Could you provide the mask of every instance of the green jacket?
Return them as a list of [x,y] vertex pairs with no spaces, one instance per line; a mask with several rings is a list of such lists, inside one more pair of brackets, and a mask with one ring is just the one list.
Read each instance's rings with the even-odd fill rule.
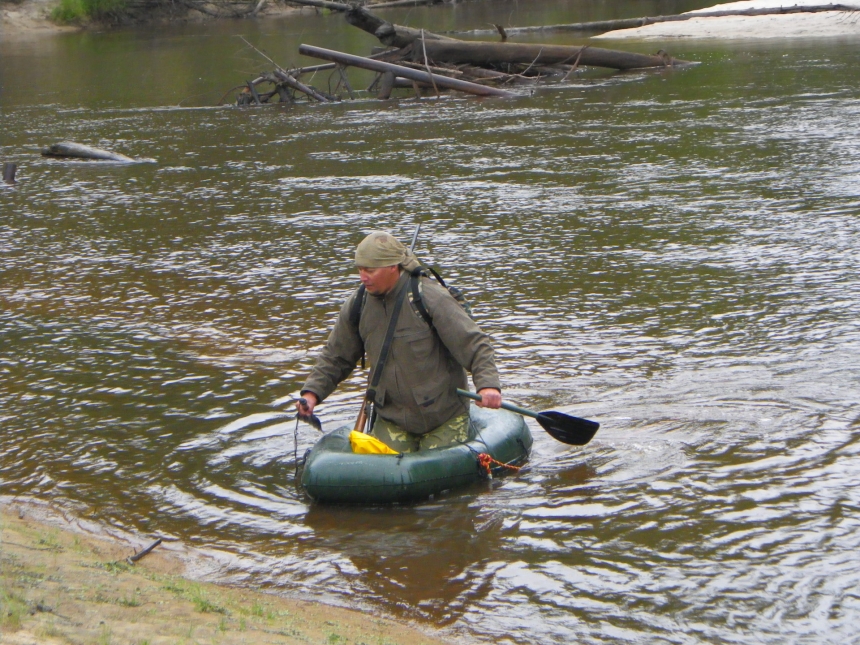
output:
[[322,401],[352,372],[364,349],[371,366],[371,372],[382,347],[396,299],[401,289],[409,290],[398,321],[391,349],[376,391],[376,411],[379,416],[415,434],[430,432],[456,415],[468,410],[468,402],[458,397],[455,390],[467,387],[466,369],[471,373],[476,390],[489,387],[501,389],[493,351],[489,338],[445,289],[433,279],[421,278],[422,301],[433,319],[432,329],[411,304],[410,274],[404,270],[395,286],[385,297],[368,294],[357,330],[350,321],[349,315],[357,290],[344,303],[326,344],[302,390],[313,392]]

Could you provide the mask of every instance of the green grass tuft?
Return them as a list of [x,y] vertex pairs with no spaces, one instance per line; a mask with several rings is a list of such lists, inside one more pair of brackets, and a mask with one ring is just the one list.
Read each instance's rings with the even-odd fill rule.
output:
[[86,19],[99,20],[115,20],[123,14],[126,8],[126,0],[61,0],[60,4],[53,10],[51,16],[54,21],[63,24],[78,23]]
[[0,625],[11,630],[18,629],[21,625],[22,618],[28,611],[28,605],[26,600],[21,596],[17,594],[4,591],[0,588]]

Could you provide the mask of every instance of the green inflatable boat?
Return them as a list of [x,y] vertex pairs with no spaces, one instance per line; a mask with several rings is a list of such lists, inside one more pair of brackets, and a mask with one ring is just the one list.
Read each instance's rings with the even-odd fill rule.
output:
[[471,406],[471,416],[474,438],[466,443],[442,448],[397,455],[354,454],[349,439],[350,427],[344,427],[323,436],[307,454],[301,479],[301,486],[313,500],[320,502],[374,504],[419,501],[446,490],[462,487],[488,477],[488,466],[495,474],[520,465],[528,459],[533,440],[523,417],[501,410],[489,410]]

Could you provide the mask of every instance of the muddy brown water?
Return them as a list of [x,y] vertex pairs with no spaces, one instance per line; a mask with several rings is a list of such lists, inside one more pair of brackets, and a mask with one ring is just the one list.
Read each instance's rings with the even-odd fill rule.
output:
[[[467,641],[510,643],[788,643],[855,642],[860,606],[860,492],[860,42],[841,40],[669,43],[672,54],[703,63],[685,71],[586,74],[561,85],[524,89],[514,101],[453,98],[246,109],[213,106],[222,93],[267,67],[236,35],[289,66],[301,41],[363,54],[374,42],[331,16],[308,14],[291,21],[243,22],[85,34],[4,38],[0,43],[0,159],[18,163],[18,185],[0,188],[0,492],[46,498],[111,527],[178,538],[217,553],[222,567],[208,577],[415,619]],[[558,444],[534,424],[535,452],[523,472],[420,504],[390,509],[322,507],[309,503],[295,487],[295,460],[318,438],[308,426],[297,427],[278,404],[295,396],[342,300],[357,283],[348,258],[364,231],[387,227],[407,239],[420,219],[424,224],[417,251],[469,294],[481,325],[493,335],[508,399],[531,409],[557,409],[603,422],[596,439],[581,449]],[[504,3],[510,25],[638,15],[641,2],[612,8],[575,3]],[[484,2],[397,14],[395,20],[439,30],[502,23]],[[38,148],[67,139],[157,161],[154,165],[124,166],[43,159]],[[318,411],[327,430],[353,419],[364,374],[357,373]],[[644,13],[670,13],[677,4],[651,3]],[[665,44],[623,43],[624,48],[649,52]]]

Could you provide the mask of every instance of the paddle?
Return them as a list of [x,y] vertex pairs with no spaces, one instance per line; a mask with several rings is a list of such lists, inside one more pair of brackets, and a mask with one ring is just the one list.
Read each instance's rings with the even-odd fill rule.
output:
[[[504,402],[500,407],[518,414],[536,419],[541,426],[553,437],[561,442],[572,445],[586,445],[593,437],[601,425],[597,422],[572,416],[556,411],[535,412]],[[457,394],[477,401],[481,401],[481,396],[475,393],[457,388]]]
[[[305,414],[298,410],[296,417],[296,419],[307,423],[316,429],[321,432],[323,431],[321,423],[318,417],[313,414]],[[301,407],[306,409],[308,406],[306,399],[303,397],[298,400],[301,406]]]

